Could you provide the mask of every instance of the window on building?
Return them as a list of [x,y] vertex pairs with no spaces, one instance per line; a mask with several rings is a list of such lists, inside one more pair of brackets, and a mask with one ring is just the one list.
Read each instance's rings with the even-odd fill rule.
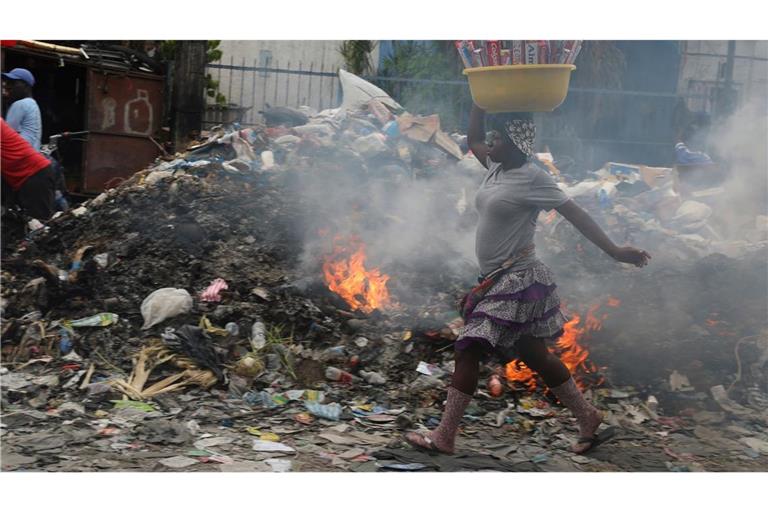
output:
[[[271,50],[260,50],[259,55],[259,67],[263,68],[267,68],[271,67],[272,63],[272,54]],[[259,73],[261,77],[265,77],[269,76],[269,71],[260,71]]]

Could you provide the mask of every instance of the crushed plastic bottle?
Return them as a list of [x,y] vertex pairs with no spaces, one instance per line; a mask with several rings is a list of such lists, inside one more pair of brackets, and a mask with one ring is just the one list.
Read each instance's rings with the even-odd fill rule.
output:
[[342,410],[342,407],[336,403],[328,404],[322,404],[315,402],[305,401],[304,404],[308,411],[315,416],[334,421],[339,421]]
[[329,380],[344,383],[350,383],[355,379],[353,375],[343,370],[333,367],[327,367],[325,371],[325,377]]
[[68,325],[72,327],[83,327],[96,326],[105,327],[117,323],[119,316],[113,313],[102,313],[89,317],[80,319],[69,322]]

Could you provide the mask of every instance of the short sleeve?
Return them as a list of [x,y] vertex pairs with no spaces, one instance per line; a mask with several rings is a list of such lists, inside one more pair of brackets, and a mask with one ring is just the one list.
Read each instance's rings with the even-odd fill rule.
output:
[[6,122],[10,127],[18,132],[22,126],[22,122],[24,115],[24,110],[20,102],[21,101],[15,101],[9,108],[6,115]]
[[542,169],[533,167],[534,176],[531,182],[529,191],[525,198],[525,202],[548,211],[554,208],[561,206],[570,199],[564,191],[560,189],[550,174]]
[[26,98],[14,102],[9,109],[7,115],[6,122],[28,142],[32,145],[35,150],[39,150],[41,141],[41,117],[39,108],[32,98]]

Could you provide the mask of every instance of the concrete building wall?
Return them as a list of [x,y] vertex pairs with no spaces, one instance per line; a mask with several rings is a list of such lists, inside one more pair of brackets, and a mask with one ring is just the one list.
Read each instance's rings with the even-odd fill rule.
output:
[[[706,94],[707,84],[714,84],[722,80],[722,70],[725,65],[728,48],[728,41],[683,41],[681,47],[681,69],[678,90],[679,94],[694,93]],[[740,104],[752,102],[765,107],[768,100],[768,41],[736,41],[733,77],[734,85],[740,90],[739,99]],[[689,108],[695,111],[710,111],[705,100],[690,99]]]
[[[337,76],[318,76],[269,72],[260,72],[210,68],[208,72],[219,82],[219,90],[226,98],[227,102],[250,109],[241,117],[244,124],[259,122],[261,117],[257,113],[267,105],[297,107],[305,104],[319,110],[338,106],[339,85]],[[222,51],[222,59],[217,64],[247,67],[265,67],[306,72],[322,72],[336,74],[339,68],[344,68],[344,62],[338,50],[343,41],[337,40],[223,40],[218,48]],[[375,69],[379,59],[377,46],[371,56],[371,61]]]

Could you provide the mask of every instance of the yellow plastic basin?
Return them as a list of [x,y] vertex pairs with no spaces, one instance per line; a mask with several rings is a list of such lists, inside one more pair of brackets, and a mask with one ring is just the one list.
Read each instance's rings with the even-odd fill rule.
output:
[[538,112],[551,111],[562,104],[567,94],[571,73],[576,67],[570,64],[532,64],[528,65],[511,65],[468,68],[463,71],[468,77],[472,98],[477,105],[490,113],[507,112]]

